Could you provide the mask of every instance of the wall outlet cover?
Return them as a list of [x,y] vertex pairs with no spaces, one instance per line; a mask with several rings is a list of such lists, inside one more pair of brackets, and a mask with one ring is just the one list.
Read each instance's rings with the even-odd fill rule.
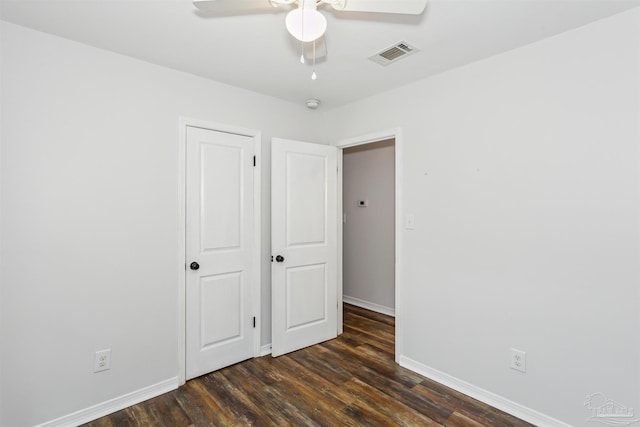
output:
[[510,367],[515,370],[521,371],[522,372],[526,372],[526,352],[512,348],[510,351]]
[[94,359],[94,373],[104,371],[110,369],[111,353],[111,349],[103,349],[105,350],[96,351]]

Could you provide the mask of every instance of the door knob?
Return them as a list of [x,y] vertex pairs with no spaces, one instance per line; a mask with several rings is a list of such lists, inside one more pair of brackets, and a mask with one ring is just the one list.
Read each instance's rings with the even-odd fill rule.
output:
[[199,265],[197,262],[192,262],[190,265],[190,269],[193,270],[198,270],[200,266]]
[[286,259],[283,256],[279,255],[276,256],[276,261],[279,263],[283,262]]

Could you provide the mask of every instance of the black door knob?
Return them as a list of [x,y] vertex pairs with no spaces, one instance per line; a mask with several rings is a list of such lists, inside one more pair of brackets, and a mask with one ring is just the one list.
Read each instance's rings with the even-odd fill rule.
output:
[[190,269],[193,270],[198,270],[200,266],[199,265],[197,262],[192,262],[190,265]]
[[283,256],[279,255],[276,256],[276,261],[279,263],[283,262],[285,260]]

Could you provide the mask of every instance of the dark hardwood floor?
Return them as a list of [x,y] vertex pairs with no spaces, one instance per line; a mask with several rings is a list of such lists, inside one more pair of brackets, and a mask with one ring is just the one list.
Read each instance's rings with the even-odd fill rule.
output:
[[527,423],[401,367],[394,363],[394,318],[345,304],[344,332],[339,338],[276,358],[267,356],[246,361],[195,379],[176,390],[104,417],[85,425],[89,427],[120,426],[355,426],[532,426]]

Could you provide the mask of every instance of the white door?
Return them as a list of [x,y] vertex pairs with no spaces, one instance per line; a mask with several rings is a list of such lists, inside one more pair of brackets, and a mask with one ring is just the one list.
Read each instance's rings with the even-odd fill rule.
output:
[[337,329],[337,151],[335,147],[273,138],[272,143],[272,292],[272,356],[277,356],[336,337]]
[[186,378],[190,379],[235,363],[254,356],[255,315],[252,311],[253,289],[251,282],[255,267],[252,252],[254,243],[253,168],[253,138],[189,126],[186,139],[186,362]]

